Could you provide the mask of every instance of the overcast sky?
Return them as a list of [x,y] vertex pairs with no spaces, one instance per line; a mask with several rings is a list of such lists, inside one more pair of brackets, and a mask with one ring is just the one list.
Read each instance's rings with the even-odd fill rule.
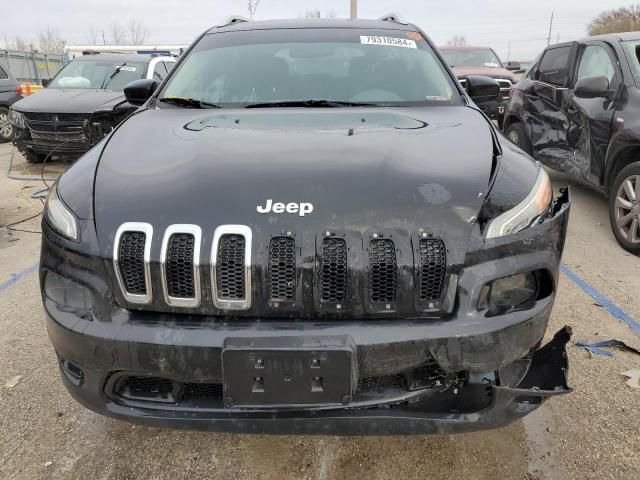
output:
[[[505,61],[509,53],[512,60],[531,60],[546,44],[550,14],[554,12],[552,41],[566,41],[584,36],[586,24],[603,10],[629,5],[633,0],[465,0],[359,0],[359,17],[364,18],[376,18],[391,11],[400,15],[402,19],[418,24],[438,44],[443,44],[454,35],[465,36],[468,44],[491,45]],[[39,28],[55,27],[70,44],[88,44],[90,25],[104,30],[107,37],[110,23],[118,20],[124,25],[131,19],[141,20],[150,31],[146,44],[188,44],[204,30],[233,14],[247,15],[246,0],[30,0],[26,2],[2,0],[0,27],[0,45],[6,36],[10,41],[16,34],[28,39],[36,39]],[[261,0],[255,19],[292,18],[303,16],[307,10],[319,9],[323,12],[334,11],[337,17],[347,17],[349,13],[349,0]]]

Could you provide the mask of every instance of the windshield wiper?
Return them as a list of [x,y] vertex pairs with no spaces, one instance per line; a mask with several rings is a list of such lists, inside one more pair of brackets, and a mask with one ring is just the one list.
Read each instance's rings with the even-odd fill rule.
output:
[[162,102],[182,106],[189,108],[222,108],[221,106],[214,104],[191,98],[181,97],[164,97],[159,99],[160,102]]
[[122,68],[127,65],[127,62],[124,62],[123,64],[115,68],[114,72],[107,78],[106,76],[104,80],[103,79],[103,83],[100,88],[102,89],[106,89],[106,88],[115,76],[119,74],[120,73]]
[[347,107],[370,106],[375,106],[375,104],[367,103],[343,101],[323,100],[296,100],[292,101],[264,102],[245,105],[245,108],[268,108],[291,107],[318,108],[332,108]]

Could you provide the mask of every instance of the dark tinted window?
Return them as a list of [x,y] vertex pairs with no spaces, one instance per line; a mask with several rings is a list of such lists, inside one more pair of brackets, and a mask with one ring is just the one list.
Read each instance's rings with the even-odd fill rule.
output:
[[161,61],[155,64],[153,75],[153,79],[160,81],[162,81],[165,77],[167,73],[167,71],[164,62]]
[[6,72],[0,66],[0,80],[3,80],[8,78],[8,76]]
[[538,80],[558,86],[567,86],[569,70],[569,57],[571,48],[569,46],[551,49],[545,52],[541,60],[538,72]]

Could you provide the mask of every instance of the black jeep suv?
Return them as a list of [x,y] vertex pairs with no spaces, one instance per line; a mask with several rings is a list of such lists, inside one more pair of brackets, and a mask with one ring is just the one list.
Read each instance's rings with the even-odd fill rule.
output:
[[535,158],[552,168],[565,172],[577,180],[593,187],[608,196],[610,221],[615,237],[622,247],[635,254],[640,253],[640,32],[625,33],[590,37],[584,40],[555,45],[546,49],[515,88],[506,113],[505,132],[509,139]]
[[[40,278],[49,331],[66,387],[79,402],[104,415],[157,425],[251,432],[348,433],[370,434],[448,432],[497,427],[527,414],[551,396],[568,392],[565,345],[571,332],[563,330],[540,349],[554,301],[570,205],[566,189],[555,198],[545,170],[496,132],[491,122],[474,104],[425,35],[417,27],[389,18],[380,21],[314,20],[251,22],[236,20],[203,33],[161,85],[152,80],[138,80],[124,89],[129,102],[142,106],[64,174],[49,196],[44,218]],[[500,87],[493,79],[470,77],[469,96],[496,96]]]

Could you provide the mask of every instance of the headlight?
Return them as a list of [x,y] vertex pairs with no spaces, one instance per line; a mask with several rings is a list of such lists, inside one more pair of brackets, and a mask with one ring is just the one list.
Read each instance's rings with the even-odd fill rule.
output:
[[529,194],[519,205],[495,218],[487,225],[485,236],[487,239],[500,237],[512,234],[520,231],[528,227],[546,211],[551,203],[553,192],[549,178],[543,167],[539,166],[538,176],[535,184],[532,190]]
[[51,189],[45,207],[45,218],[51,227],[63,236],[74,241],[78,241],[78,227],[76,217],[61,200],[58,195],[56,183]]
[[24,116],[22,113],[12,109],[10,109],[9,112],[9,120],[11,124],[17,127],[21,128],[25,128],[25,125]]
[[44,284],[44,291],[46,296],[60,306],[73,309],[86,310],[90,310],[93,308],[91,295],[88,289],[70,280],[51,272],[47,272]]

